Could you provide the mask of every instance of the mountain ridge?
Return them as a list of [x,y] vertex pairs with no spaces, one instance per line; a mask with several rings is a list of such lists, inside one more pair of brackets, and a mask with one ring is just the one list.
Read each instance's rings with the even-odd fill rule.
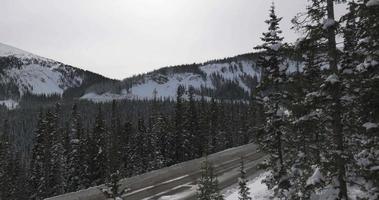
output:
[[[197,97],[203,96],[224,99],[235,99],[239,100],[248,98],[251,90],[259,83],[261,76],[261,72],[260,68],[256,63],[258,53],[248,53],[222,59],[217,59],[201,63],[188,64],[175,66],[163,67],[147,73],[137,75],[120,80],[111,79],[98,74],[30,53],[12,46],[0,43],[0,104],[7,104],[3,102],[18,102],[25,94],[40,95],[58,95],[68,98],[75,98],[95,102],[108,102],[114,100],[121,100],[125,99],[140,100],[157,98],[175,100],[177,86],[181,85],[194,88]],[[292,72],[299,66],[299,62],[287,58],[287,64]]]

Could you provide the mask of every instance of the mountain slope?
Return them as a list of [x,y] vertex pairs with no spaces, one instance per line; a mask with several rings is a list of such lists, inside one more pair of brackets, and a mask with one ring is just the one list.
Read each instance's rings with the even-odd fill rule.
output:
[[[261,68],[256,64],[257,54],[251,53],[221,60],[215,60],[200,64],[185,65],[162,68],[146,74],[140,75],[125,79],[116,86],[111,89],[103,90],[104,86],[93,87],[86,91],[88,93],[80,98],[97,102],[102,102],[109,101],[113,99],[151,99],[155,97],[170,99],[175,99],[177,87],[180,85],[187,87],[191,86],[195,88],[195,93],[199,96],[211,97],[227,99],[247,99],[251,90],[258,84],[261,78]],[[289,66],[289,72],[296,71],[302,63],[288,59],[286,64]]]
[[[182,85],[188,88],[190,86],[194,87],[198,99],[201,95],[207,98],[213,97],[221,99],[225,99],[240,100],[249,98],[250,92],[259,82],[261,78],[261,68],[256,63],[258,53],[253,53],[241,55],[220,60],[215,60],[204,63],[165,67],[148,73],[135,76],[120,81],[112,80],[91,72],[83,70],[46,58],[0,43],[0,105],[7,105],[8,108],[14,108],[21,99],[28,95],[56,95],[71,99],[77,98],[97,102],[106,102],[114,100],[129,99],[149,99],[158,98],[175,100],[177,86]],[[296,71],[301,64],[293,59],[288,59],[289,72]]]
[[69,89],[75,88],[79,88],[84,85],[88,86],[93,84],[97,81],[107,81],[108,79],[99,75],[86,71],[49,59],[41,57],[5,44],[0,43],[0,101],[10,100],[17,101],[27,94],[40,95],[63,95],[63,93]]

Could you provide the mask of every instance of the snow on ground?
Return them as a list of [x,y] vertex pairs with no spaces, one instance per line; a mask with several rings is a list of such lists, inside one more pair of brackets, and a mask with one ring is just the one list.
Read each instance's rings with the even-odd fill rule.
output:
[[366,127],[366,130],[370,130],[371,129],[379,127],[378,126],[378,124],[369,122],[366,123],[362,125],[365,129]]
[[105,103],[110,102],[114,100],[118,100],[127,99],[127,97],[125,95],[115,94],[107,92],[108,93],[100,94],[92,93],[88,93],[79,98],[82,100],[86,100],[91,101],[95,103]]
[[30,53],[17,48],[4,44],[0,43],[0,57],[12,56],[16,55],[23,56],[28,56],[33,55]]
[[177,87],[180,85],[186,86],[184,87],[192,86],[195,88],[200,88],[201,86],[208,87],[213,87],[206,82],[205,82],[201,76],[197,74],[189,73],[180,73],[176,74],[172,74],[167,76],[167,82],[161,83],[157,83],[155,80],[147,79],[145,83],[136,85],[131,88],[129,92],[140,99],[151,99],[154,95],[154,91],[156,91],[156,96],[159,97],[174,98],[176,95]]
[[62,94],[63,90],[59,85],[61,78],[61,74],[53,71],[46,67],[41,66],[36,64],[32,64],[30,65],[25,65],[20,68],[22,69],[12,68],[7,70],[8,76],[11,77],[18,83],[20,92],[22,95],[25,91],[25,88],[29,88],[26,90],[34,94]]
[[[248,186],[250,189],[250,193],[253,200],[269,200],[271,195],[272,195],[272,191],[268,190],[267,186],[261,181],[270,173],[266,172],[265,172],[254,178],[248,182]],[[238,200],[238,195],[239,197],[238,190],[238,186],[236,185],[235,187],[230,190],[225,192],[224,195],[226,200]]]
[[[83,99],[95,102],[108,102],[114,99],[116,100],[125,99],[151,99],[155,96],[159,98],[169,98],[174,100],[175,98],[178,86],[182,85],[186,87],[192,86],[197,89],[204,88],[214,89],[215,87],[212,81],[212,76],[216,75],[224,78],[224,80],[233,81],[237,81],[242,89],[250,93],[250,89],[242,80],[244,76],[257,77],[258,81],[260,78],[260,72],[252,61],[238,61],[240,62],[206,64],[200,67],[200,70],[207,76],[203,78],[200,74],[187,72],[183,73],[172,73],[167,75],[159,74],[148,75],[144,77],[144,81],[138,84],[133,85],[128,91],[124,90],[120,94],[108,93],[100,94],[90,93],[80,97]],[[164,81],[156,81],[154,76],[160,76]]]
[[0,100],[0,105],[4,106],[8,108],[10,110],[17,108],[18,104],[19,103],[11,99],[7,99],[9,100]]
[[234,81],[238,81],[241,88],[248,92],[250,91],[249,87],[244,84],[241,77],[248,76],[260,78],[260,71],[253,69],[253,62],[242,61],[240,62],[207,64],[200,67],[200,70],[204,72],[208,76],[204,79],[201,75],[193,73],[180,73],[165,75],[160,75],[166,77],[167,81],[160,83],[157,82],[150,77],[146,77],[144,83],[134,85],[129,91],[133,97],[141,99],[150,99],[154,96],[154,92],[157,97],[174,98],[176,95],[177,87],[180,85],[186,86],[184,87],[192,86],[197,89],[203,87],[211,89],[214,89],[215,87],[212,82],[212,75],[218,75],[222,77],[226,80]]
[[52,61],[52,60],[39,56],[36,55],[23,50],[17,48],[12,46],[1,43],[0,44],[0,57],[14,56],[15,57],[23,59],[30,59],[34,58],[46,61]]
[[244,84],[242,80],[243,75],[244,76],[257,77],[258,81],[260,80],[261,74],[260,70],[256,67],[255,63],[251,61],[242,61],[238,62],[224,63],[219,63],[207,64],[199,68],[206,74],[207,74],[207,86],[211,85],[212,87],[207,87],[210,88],[214,88],[211,80],[211,76],[217,74],[224,78],[225,80],[234,81],[238,81],[240,87],[244,89],[245,91],[250,92],[250,91],[249,87]]
[[17,86],[21,96],[27,92],[34,94],[44,94],[48,95],[53,94],[62,94],[68,87],[76,87],[82,84],[83,78],[79,76],[73,76],[75,73],[75,69],[67,67],[56,61],[38,56],[20,49],[0,43],[0,57],[14,56],[20,60],[22,64],[18,67],[8,68],[4,69],[4,73],[0,75],[0,84],[15,83]]

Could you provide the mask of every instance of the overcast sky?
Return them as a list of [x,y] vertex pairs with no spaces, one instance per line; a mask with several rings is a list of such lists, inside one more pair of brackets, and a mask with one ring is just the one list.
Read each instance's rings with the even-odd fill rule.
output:
[[[264,20],[268,18],[268,12],[271,0],[0,0],[0,42],[14,46],[48,58],[96,72],[109,77],[121,79],[136,74],[150,71],[165,66],[189,63],[199,62],[251,52],[254,46],[260,43],[259,37],[267,28]],[[294,41],[297,36],[291,28],[290,21],[296,13],[305,9],[307,0],[275,0],[278,15],[284,17],[281,26],[287,41]]]

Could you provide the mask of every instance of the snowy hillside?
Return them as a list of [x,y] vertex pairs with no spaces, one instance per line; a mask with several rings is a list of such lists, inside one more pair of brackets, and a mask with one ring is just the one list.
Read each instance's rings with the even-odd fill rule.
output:
[[[81,70],[50,59],[44,58],[22,50],[0,43],[0,100],[4,102],[16,102],[26,94],[26,93],[38,95],[44,94],[49,95],[55,94],[62,95],[67,89],[79,87],[83,84],[84,80],[93,75],[92,73]],[[9,105],[8,104],[3,103],[3,105]]]
[[[169,99],[175,99],[177,87],[182,85],[188,88],[190,86],[194,87],[196,96],[199,98],[203,96],[207,98],[212,97],[228,99],[247,99],[251,91],[259,82],[261,78],[261,68],[256,65],[257,55],[252,53],[224,59],[211,61],[201,64],[184,65],[162,68],[146,74],[136,76],[119,81],[107,79],[99,75],[70,66],[64,64],[53,60],[38,56],[11,46],[0,43],[0,100],[17,102],[26,94],[42,95],[40,94],[50,95],[54,94],[61,95],[65,94],[68,89],[76,88],[80,88],[79,93],[76,90],[74,98],[78,98],[95,102],[108,102],[113,100],[132,99],[151,99],[155,97]],[[294,61],[289,60],[287,63],[289,67],[289,73],[298,69],[299,63]]]
[[165,98],[174,99],[176,94],[177,87],[180,85],[187,87],[192,86],[198,90],[215,90],[225,84],[234,84],[248,94],[250,92],[249,81],[252,82],[254,80],[259,81],[261,72],[253,60],[241,60],[222,63],[210,63],[197,66],[198,70],[195,72],[188,70],[183,66],[182,71],[166,70],[165,71],[159,70],[144,75],[129,87],[124,87],[119,94],[106,92],[102,94],[90,93],[83,96],[82,99],[90,100],[98,102],[101,101],[109,101],[113,99],[151,99],[155,96],[159,98]]
[[[261,78],[261,68],[256,65],[256,59],[253,53],[243,55],[219,61],[211,61],[204,64],[199,64],[187,65],[163,68],[146,74],[124,80],[120,86],[121,90],[117,92],[111,91],[101,92],[90,91],[85,95],[80,98],[96,102],[106,102],[115,99],[151,99],[155,97],[171,99],[175,99],[177,87],[182,85],[188,88],[190,86],[194,87],[197,92],[198,98],[201,94],[206,97],[214,96],[218,98],[224,98],[239,99],[248,97],[250,92],[259,82]],[[289,73],[298,70],[300,63],[289,60],[287,62]]]

